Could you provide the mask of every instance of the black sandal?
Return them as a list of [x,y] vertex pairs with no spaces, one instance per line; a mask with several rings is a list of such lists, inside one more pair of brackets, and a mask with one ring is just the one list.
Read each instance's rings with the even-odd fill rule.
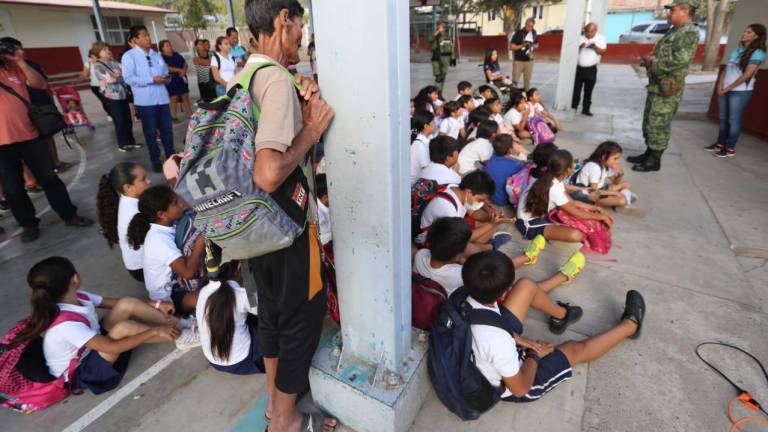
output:
[[[303,414],[302,425],[301,423],[300,432],[323,432],[327,426],[328,427],[335,431],[339,424],[337,419],[322,412],[316,412],[312,413],[307,413]],[[333,425],[326,424],[326,419],[335,422]]]

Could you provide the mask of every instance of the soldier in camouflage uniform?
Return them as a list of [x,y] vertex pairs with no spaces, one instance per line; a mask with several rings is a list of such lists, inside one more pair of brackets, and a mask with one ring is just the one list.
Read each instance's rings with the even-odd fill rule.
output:
[[442,92],[448,71],[450,65],[455,64],[453,48],[453,43],[446,31],[446,23],[440,20],[437,25],[437,30],[430,38],[430,42],[432,53],[432,59],[433,72],[440,97],[443,98]]
[[665,8],[670,9],[668,20],[674,27],[658,41],[652,54],[644,57],[643,62],[646,67],[649,83],[647,87],[648,91],[643,120],[643,134],[647,148],[645,154],[628,158],[633,164],[632,170],[643,172],[659,170],[661,157],[667,147],[670,136],[672,119],[676,113],[682,97],[686,74],[694,56],[700,35],[692,20],[695,10],[695,4],[690,0],[675,0]]

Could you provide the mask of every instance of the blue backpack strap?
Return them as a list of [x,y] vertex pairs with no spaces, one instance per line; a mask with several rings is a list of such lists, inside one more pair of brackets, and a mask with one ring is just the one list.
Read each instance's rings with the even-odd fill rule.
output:
[[523,329],[518,325],[519,321],[515,322],[504,318],[505,310],[500,307],[501,315],[491,310],[477,309],[472,308],[468,313],[467,318],[471,325],[483,325],[495,327],[505,330],[512,336],[516,334],[521,334]]

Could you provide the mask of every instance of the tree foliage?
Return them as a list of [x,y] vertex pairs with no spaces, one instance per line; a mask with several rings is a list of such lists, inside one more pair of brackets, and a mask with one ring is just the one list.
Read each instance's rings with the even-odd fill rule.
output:
[[559,2],[561,0],[474,0],[474,7],[477,12],[494,12],[501,13],[504,19],[504,28],[505,32],[510,33],[521,26],[521,18],[525,7],[534,3],[537,5]]

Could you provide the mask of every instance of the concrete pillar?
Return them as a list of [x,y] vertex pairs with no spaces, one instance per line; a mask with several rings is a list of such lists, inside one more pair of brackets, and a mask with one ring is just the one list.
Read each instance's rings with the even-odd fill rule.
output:
[[[408,430],[429,388],[425,365],[426,337],[411,329],[411,285],[409,163],[409,119],[408,104],[410,88],[409,25],[408,2],[383,0],[337,0],[329,4],[314,1],[313,17],[322,95],[334,110],[335,118],[325,137],[325,151],[342,330],[335,329],[324,335],[314,358],[310,377],[314,401],[356,431],[398,432]],[[361,80],[358,68],[349,65],[365,65],[365,78]]]
[[596,23],[598,26],[598,32],[605,35],[605,24],[608,10],[608,6],[609,0],[591,0],[591,5],[590,16],[589,21]]
[[92,6],[94,15],[94,19],[96,22],[99,35],[101,41],[106,43],[107,41],[103,28],[104,28],[103,23],[103,18],[100,7],[99,0],[92,0]]
[[559,110],[565,110],[570,108],[574,85],[580,39],[582,28],[584,24],[585,8],[586,0],[568,0],[566,7],[566,19],[563,31],[563,39],[561,49],[555,103],[555,108]]

